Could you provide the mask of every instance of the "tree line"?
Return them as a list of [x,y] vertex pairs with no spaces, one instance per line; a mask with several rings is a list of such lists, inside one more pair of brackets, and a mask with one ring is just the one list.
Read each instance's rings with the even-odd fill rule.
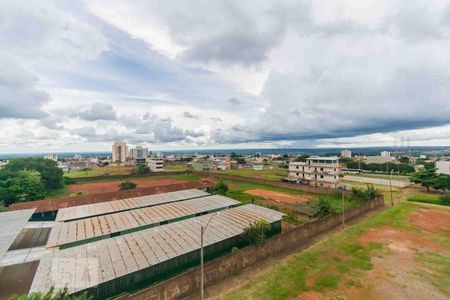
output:
[[34,200],[43,199],[52,191],[60,189],[64,187],[63,171],[57,165],[55,161],[42,158],[20,158],[10,160],[8,164],[0,171],[0,200],[7,206],[13,203]]

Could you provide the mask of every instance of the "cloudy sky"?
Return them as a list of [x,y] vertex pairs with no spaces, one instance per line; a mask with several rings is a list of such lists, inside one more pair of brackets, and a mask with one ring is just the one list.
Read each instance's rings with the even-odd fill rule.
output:
[[189,1],[155,0],[18,1],[0,0],[0,152],[39,152],[109,150],[112,140],[123,140],[133,144],[147,145],[152,149],[186,149],[262,147],[330,147],[391,146],[409,137],[412,145],[450,145],[450,1],[386,1],[380,0],[368,1],[267,1],[197,0]]

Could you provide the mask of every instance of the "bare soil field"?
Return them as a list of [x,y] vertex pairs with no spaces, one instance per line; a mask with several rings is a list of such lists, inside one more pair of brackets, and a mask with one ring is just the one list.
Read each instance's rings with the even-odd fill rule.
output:
[[[117,181],[100,182],[90,183],[86,183],[69,185],[68,187],[71,193],[82,193],[91,195],[117,191],[120,190],[119,184],[126,180],[119,180]],[[137,179],[129,179],[126,181],[131,181],[137,184],[137,188],[141,188],[170,185],[182,183],[186,183],[188,181],[179,179],[169,178],[139,178]]]
[[313,196],[309,195],[292,195],[285,193],[266,190],[260,189],[253,189],[249,190],[246,190],[245,193],[256,196],[258,196],[262,197],[267,200],[271,200],[277,203],[292,204],[309,201],[313,199]]

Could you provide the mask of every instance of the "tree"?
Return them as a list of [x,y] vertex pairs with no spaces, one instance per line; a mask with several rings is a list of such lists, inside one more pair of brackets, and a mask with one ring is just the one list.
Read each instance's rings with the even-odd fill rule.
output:
[[219,181],[213,188],[209,190],[210,192],[214,194],[225,195],[228,191],[228,185],[223,181]]
[[0,184],[0,197],[5,203],[8,206],[13,203],[17,202],[41,199],[45,197],[46,191],[39,172],[32,170],[24,170],[16,173],[14,177],[11,177],[5,181]]
[[119,184],[120,190],[122,190],[133,189],[137,187],[137,184],[133,182],[127,181],[126,181]]
[[424,170],[419,172],[413,173],[410,177],[410,181],[417,183],[422,185],[423,188],[424,186],[428,192],[430,187],[431,187],[434,180],[436,176],[435,169],[430,169],[428,170]]
[[319,199],[318,203],[314,206],[315,215],[321,219],[332,213],[332,207],[330,202],[328,198],[323,196],[322,195]]
[[439,174],[432,179],[431,185],[434,189],[441,190],[445,193],[449,190],[450,190],[450,175],[443,174]]
[[409,161],[409,157],[405,156],[403,156],[399,158],[399,161],[402,163],[409,164],[410,160]]
[[148,166],[144,164],[140,164],[135,168],[133,173],[137,175],[142,175],[149,174],[150,172],[150,170]]
[[24,170],[34,170],[39,172],[43,183],[47,191],[58,189],[62,188],[64,186],[63,177],[63,171],[58,167],[56,162],[52,160],[41,158],[20,158],[16,159],[12,159],[5,167],[5,170],[13,172],[18,172]]
[[247,242],[251,244],[262,245],[265,241],[267,237],[267,234],[271,227],[269,223],[266,221],[261,219],[254,222],[245,227],[243,231],[243,237]]

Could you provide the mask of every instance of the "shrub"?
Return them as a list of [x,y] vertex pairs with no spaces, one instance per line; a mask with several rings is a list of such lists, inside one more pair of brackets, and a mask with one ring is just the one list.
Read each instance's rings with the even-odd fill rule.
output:
[[223,181],[219,181],[214,187],[207,189],[207,191],[213,194],[226,195],[229,189],[227,184]]
[[367,186],[366,190],[355,188],[352,189],[352,198],[360,200],[372,200],[377,199],[380,195],[380,194],[379,190],[372,185],[367,185]]
[[441,205],[450,206],[450,194],[445,194],[439,198],[440,203]]
[[252,223],[244,229],[243,234],[244,239],[251,244],[262,245],[265,241],[267,236],[267,232],[269,231],[271,227],[269,223],[267,221],[263,220],[259,220]]
[[136,188],[137,184],[133,182],[128,181],[124,181],[126,182],[122,182],[119,186],[121,191],[122,190],[132,189]]
[[323,218],[332,213],[332,207],[330,202],[328,198],[323,196],[320,196],[318,202],[314,207],[315,214],[320,218]]

